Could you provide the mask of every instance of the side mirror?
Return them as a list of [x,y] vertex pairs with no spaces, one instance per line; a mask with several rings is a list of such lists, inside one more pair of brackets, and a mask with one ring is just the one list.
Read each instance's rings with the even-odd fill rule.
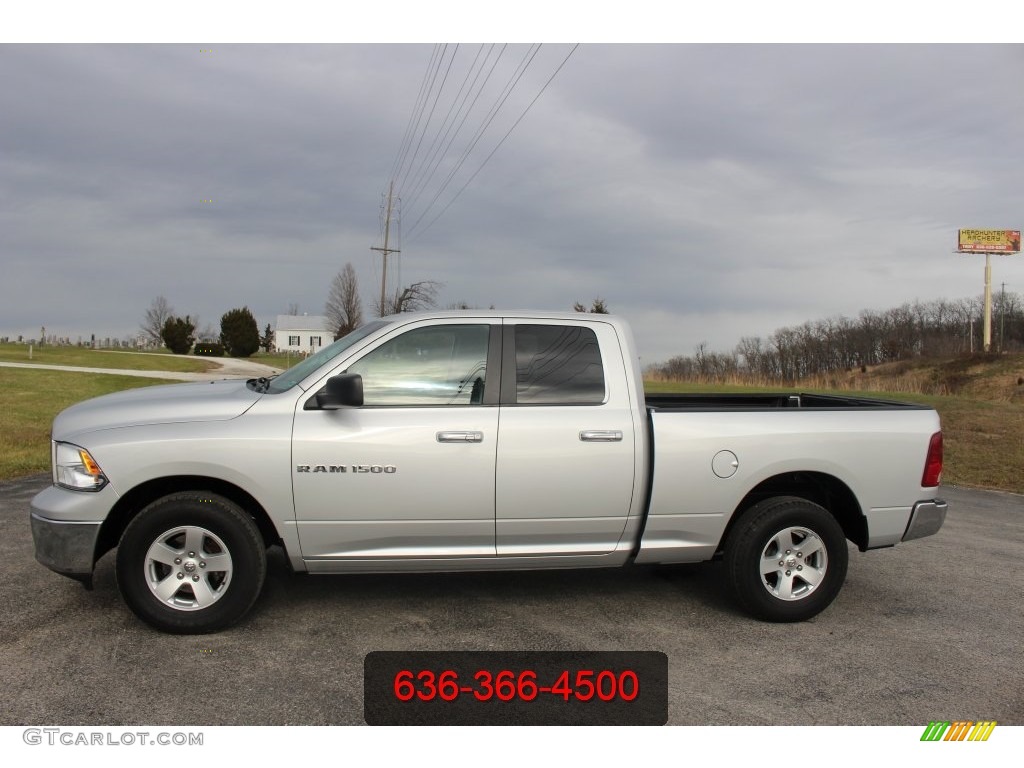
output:
[[361,407],[364,402],[362,378],[360,374],[350,373],[344,373],[332,377],[328,379],[325,387],[311,400],[307,402],[306,410],[334,410],[352,407]]

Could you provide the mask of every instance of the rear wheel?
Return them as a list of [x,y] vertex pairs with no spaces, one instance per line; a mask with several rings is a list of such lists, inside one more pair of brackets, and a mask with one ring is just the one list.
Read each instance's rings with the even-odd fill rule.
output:
[[125,602],[140,619],[161,630],[181,634],[206,633],[220,630],[236,622],[248,611],[259,595],[266,574],[266,558],[262,537],[250,516],[228,499],[213,494],[198,492],[181,492],[156,500],[140,512],[127,527],[119,543],[116,565],[117,581]]
[[832,515],[819,505],[797,497],[774,497],[760,502],[742,513],[726,542],[725,560],[730,586],[742,607],[757,618],[779,622],[801,621],[817,615],[835,599],[845,579],[848,562],[847,544],[842,528]]

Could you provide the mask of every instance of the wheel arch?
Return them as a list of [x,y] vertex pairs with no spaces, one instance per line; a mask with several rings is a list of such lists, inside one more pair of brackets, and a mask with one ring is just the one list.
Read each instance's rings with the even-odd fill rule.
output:
[[235,484],[217,478],[195,475],[183,475],[157,478],[142,483],[121,496],[104,521],[98,536],[94,561],[116,546],[129,522],[150,503],[173,493],[186,491],[207,492],[221,496],[233,502],[250,515],[256,524],[263,538],[265,546],[281,543],[281,537],[264,507],[249,493]]
[[819,505],[829,512],[839,523],[847,539],[855,543],[862,552],[866,549],[868,540],[867,522],[856,496],[846,483],[830,474],[810,471],[798,471],[778,474],[762,481],[747,493],[734,510],[719,542],[718,553],[722,550],[736,522],[745,510],[766,499],[778,496],[789,496],[798,497]]

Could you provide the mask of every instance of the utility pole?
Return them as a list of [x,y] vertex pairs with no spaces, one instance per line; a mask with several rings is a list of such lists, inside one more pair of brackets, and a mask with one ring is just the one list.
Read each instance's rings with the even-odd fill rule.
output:
[[1001,282],[1001,289],[1000,312],[1000,329],[999,352],[1002,353],[1004,348],[1005,302],[1005,282]]
[[371,247],[372,250],[381,252],[383,258],[380,309],[380,315],[383,316],[386,312],[387,260],[390,253],[400,253],[400,249],[389,249],[389,235],[392,212],[393,190],[393,179],[389,184],[389,189],[386,206],[384,236],[383,247]]
[[991,340],[991,253],[986,253],[984,297],[983,347],[985,353],[990,352]]

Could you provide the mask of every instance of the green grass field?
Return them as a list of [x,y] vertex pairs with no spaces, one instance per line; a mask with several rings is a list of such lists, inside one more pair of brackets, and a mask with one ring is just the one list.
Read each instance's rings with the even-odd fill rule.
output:
[[295,365],[305,358],[303,356],[293,353],[281,353],[277,352],[267,353],[260,351],[249,359],[259,363],[272,366],[283,370]]
[[5,343],[0,345],[0,362],[34,363],[50,365],[62,365],[131,370],[150,370],[184,372],[204,372],[218,368],[208,359],[185,356],[165,356],[142,352],[96,350],[71,346],[55,346],[33,347],[30,359],[28,345],[22,344]]
[[0,368],[0,480],[41,472],[50,471],[50,430],[53,419],[59,411],[81,400],[126,389],[175,382],[126,376],[42,370]]

